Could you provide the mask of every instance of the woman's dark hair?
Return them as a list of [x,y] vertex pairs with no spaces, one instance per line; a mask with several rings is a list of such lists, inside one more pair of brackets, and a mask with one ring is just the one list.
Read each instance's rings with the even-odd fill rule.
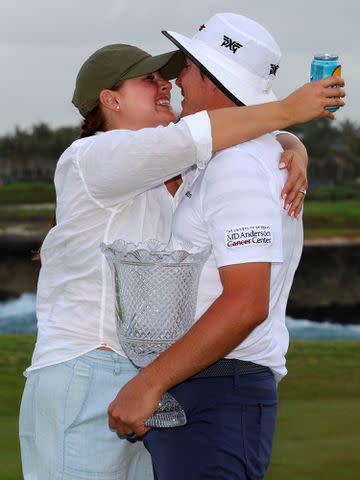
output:
[[85,118],[82,123],[79,135],[79,138],[83,138],[88,137],[94,135],[98,131],[103,131],[105,126],[105,119],[103,113],[98,104]]
[[[84,119],[80,129],[79,138],[83,138],[88,137],[94,135],[98,131],[105,131],[105,118],[101,109],[98,104]],[[116,91],[122,86],[123,82],[122,80],[118,81],[113,87],[109,88],[109,90]]]

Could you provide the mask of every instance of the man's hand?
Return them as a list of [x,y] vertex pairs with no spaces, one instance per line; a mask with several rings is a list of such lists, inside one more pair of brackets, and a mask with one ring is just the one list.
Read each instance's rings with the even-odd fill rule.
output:
[[136,377],[126,384],[109,406],[108,411],[110,428],[116,430],[119,435],[128,437],[132,432],[137,437],[142,437],[150,429],[144,426],[144,422],[150,417],[157,407],[161,397],[161,393],[151,388],[146,380],[144,380],[140,372]]

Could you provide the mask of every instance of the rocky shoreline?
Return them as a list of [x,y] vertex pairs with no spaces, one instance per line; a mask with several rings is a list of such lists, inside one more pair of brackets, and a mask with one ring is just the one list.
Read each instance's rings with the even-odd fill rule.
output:
[[[304,318],[320,322],[330,322],[344,324],[360,324],[360,239],[349,239],[336,238],[325,241],[321,239],[313,240],[306,242],[300,264],[296,274],[288,304],[287,313],[294,318]],[[40,247],[44,233],[8,233],[0,235],[0,302],[18,296],[24,292],[35,292],[40,263],[32,260],[33,253]]]
[[342,305],[334,304],[324,307],[320,306],[320,307],[303,308],[295,307],[290,304],[287,309],[287,315],[297,320],[307,319],[316,322],[323,323],[327,322],[336,324],[347,325],[360,325],[360,304],[350,305]]
[[360,324],[360,242],[308,245],[304,247],[302,258],[296,274],[289,299],[287,313],[295,318],[307,318],[318,321],[329,321],[344,324]]

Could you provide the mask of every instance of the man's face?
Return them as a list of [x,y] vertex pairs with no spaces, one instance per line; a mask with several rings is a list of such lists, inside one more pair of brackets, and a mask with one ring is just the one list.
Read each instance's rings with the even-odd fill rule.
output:
[[209,110],[210,106],[209,104],[210,100],[209,83],[207,78],[202,76],[199,68],[188,58],[186,58],[186,64],[176,80],[176,84],[181,90],[183,96],[181,117],[195,113],[205,109]]

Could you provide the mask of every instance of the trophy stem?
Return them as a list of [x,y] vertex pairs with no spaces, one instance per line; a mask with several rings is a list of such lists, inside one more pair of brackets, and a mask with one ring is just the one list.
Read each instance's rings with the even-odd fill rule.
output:
[[187,421],[186,419],[186,415],[183,409],[176,399],[172,395],[165,391],[161,398],[158,406],[154,413],[145,421],[145,426],[149,427],[158,428],[166,428],[180,426],[185,425]]

